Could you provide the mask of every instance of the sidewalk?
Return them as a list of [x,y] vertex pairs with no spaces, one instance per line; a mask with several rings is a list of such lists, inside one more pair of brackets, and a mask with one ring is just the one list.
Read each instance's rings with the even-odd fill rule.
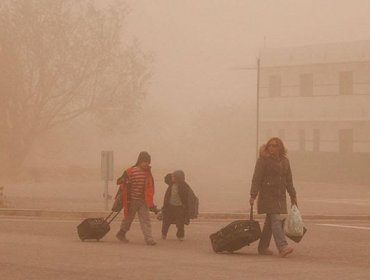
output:
[[[77,218],[81,219],[86,218],[105,217],[111,212],[107,211],[74,211],[52,210],[30,209],[20,209],[4,208],[0,208],[0,216],[38,217],[57,218],[72,219]],[[303,220],[370,220],[370,215],[328,215],[322,214],[324,215],[311,214],[313,215],[303,215]],[[226,213],[208,212],[200,213],[197,220],[221,220],[228,219],[232,220],[243,219],[248,219],[250,216],[243,213]],[[255,219],[263,219],[264,215],[253,214]],[[155,215],[151,212],[151,218],[155,220]]]

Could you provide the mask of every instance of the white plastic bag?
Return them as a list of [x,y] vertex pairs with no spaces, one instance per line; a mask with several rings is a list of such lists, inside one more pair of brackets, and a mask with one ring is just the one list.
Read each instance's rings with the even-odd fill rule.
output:
[[297,206],[293,205],[290,210],[286,219],[284,223],[284,231],[286,235],[298,237],[303,236],[304,232],[304,227],[302,218]]

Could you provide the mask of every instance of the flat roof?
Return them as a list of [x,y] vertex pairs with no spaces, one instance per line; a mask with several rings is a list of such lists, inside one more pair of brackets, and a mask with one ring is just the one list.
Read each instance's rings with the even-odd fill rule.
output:
[[370,61],[370,40],[366,41],[357,41],[337,43],[323,44],[286,48],[265,48],[261,49],[261,67],[274,67],[283,66],[300,65],[315,64],[330,63],[353,62],[363,62]]

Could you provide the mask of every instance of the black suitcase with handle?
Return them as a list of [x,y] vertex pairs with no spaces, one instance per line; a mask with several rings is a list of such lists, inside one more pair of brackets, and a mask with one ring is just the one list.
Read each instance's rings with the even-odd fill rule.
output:
[[110,230],[110,224],[119,213],[120,212],[116,212],[116,213],[112,211],[106,218],[88,218],[84,220],[77,226],[77,230],[79,238],[83,241],[91,239],[94,239],[98,241],[106,235]]
[[219,252],[233,252],[240,249],[245,246],[249,245],[253,242],[259,239],[261,235],[261,231],[260,226],[258,221],[253,220],[253,208],[251,208],[250,216],[250,220],[238,220],[231,223],[218,231],[214,233],[209,236],[211,241],[213,250],[218,253]]

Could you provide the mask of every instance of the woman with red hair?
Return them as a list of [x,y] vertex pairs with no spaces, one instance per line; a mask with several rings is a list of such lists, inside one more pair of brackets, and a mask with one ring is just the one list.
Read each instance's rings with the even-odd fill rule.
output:
[[257,210],[259,214],[266,214],[264,225],[258,247],[259,254],[266,255],[272,255],[273,253],[269,248],[271,238],[273,235],[280,256],[284,257],[293,252],[293,248],[289,246],[286,240],[282,224],[282,220],[280,214],[287,214],[287,209],[286,192],[288,192],[291,200],[291,204],[297,204],[296,192],[293,183],[291,170],[289,161],[286,155],[287,151],[281,139],[277,137],[273,137],[264,145],[260,148],[260,155],[256,163],[250,193],[250,203],[252,207],[255,200],[258,197]]

